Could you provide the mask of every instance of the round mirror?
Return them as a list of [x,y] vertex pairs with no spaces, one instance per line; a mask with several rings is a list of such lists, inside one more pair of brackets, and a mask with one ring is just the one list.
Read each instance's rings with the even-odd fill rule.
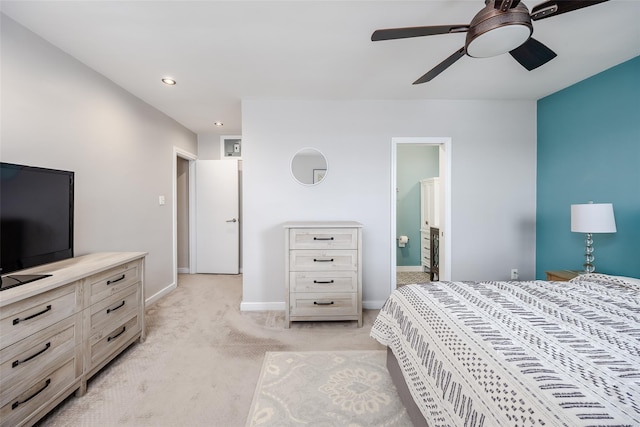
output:
[[298,151],[293,157],[291,161],[291,172],[296,181],[304,185],[315,185],[323,181],[327,172],[327,161],[324,155],[318,150],[311,148],[305,148]]

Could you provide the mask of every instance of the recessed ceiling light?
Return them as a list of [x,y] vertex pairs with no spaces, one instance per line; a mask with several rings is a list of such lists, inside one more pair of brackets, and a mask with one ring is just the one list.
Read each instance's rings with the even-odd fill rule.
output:
[[176,81],[170,78],[163,78],[162,81],[164,83],[167,85],[173,86],[171,85],[176,85]]
[[214,125],[218,127],[224,126],[223,125],[223,123],[218,121],[214,122]]

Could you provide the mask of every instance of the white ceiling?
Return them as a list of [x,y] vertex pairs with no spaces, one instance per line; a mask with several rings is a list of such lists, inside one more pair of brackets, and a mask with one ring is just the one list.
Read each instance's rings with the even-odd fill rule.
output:
[[[241,1],[4,1],[0,2],[2,12],[198,134],[241,134],[241,100],[264,98],[293,99],[538,99],[640,54],[640,0],[613,0],[577,11],[534,22],[534,37],[555,51],[559,57],[534,71],[528,72],[507,54],[492,58],[478,59],[464,57],[431,82],[413,86],[412,82],[464,45],[465,33],[371,43],[371,32],[380,28],[468,23],[484,5],[483,0],[343,1]],[[166,76],[174,77],[179,84],[171,88],[161,84],[160,79]],[[530,9],[543,0],[523,0]],[[225,124],[221,129],[212,124],[219,120]]]

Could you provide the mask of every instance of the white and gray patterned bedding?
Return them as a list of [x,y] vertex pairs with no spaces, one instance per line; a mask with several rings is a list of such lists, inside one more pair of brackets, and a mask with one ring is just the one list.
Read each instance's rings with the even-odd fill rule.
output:
[[495,427],[505,426],[640,426],[640,282],[596,274],[582,275],[569,282],[438,282],[404,286],[394,291],[381,310],[372,328],[371,336],[392,350],[398,361],[413,397],[430,427],[445,426]]

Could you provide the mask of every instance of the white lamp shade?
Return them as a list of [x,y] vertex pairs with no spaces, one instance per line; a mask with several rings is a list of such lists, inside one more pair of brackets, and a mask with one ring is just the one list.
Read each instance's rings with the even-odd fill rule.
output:
[[590,203],[588,204],[579,204],[571,205],[571,232],[594,233],[613,233],[617,232],[612,203],[608,203],[596,204]]

